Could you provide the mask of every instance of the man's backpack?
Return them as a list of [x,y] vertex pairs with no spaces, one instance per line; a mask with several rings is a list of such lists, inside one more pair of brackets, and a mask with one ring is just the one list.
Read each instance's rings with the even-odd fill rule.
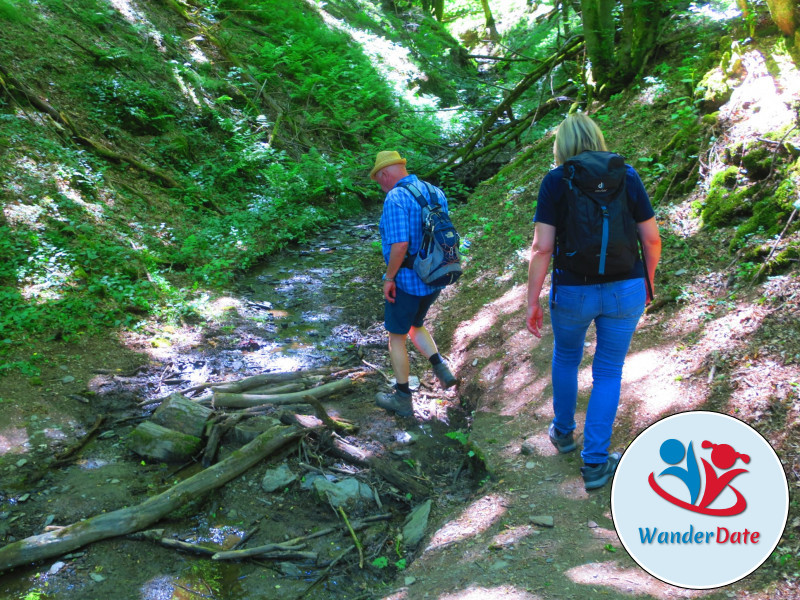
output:
[[408,183],[398,184],[410,192],[421,207],[423,232],[421,248],[415,255],[407,254],[403,266],[414,270],[423,282],[432,287],[442,287],[454,283],[462,274],[459,250],[460,238],[448,215],[437,201],[436,188],[425,181],[430,198],[430,203],[415,185]]
[[585,151],[564,162],[564,176],[566,191],[561,203],[559,226],[557,230],[557,250],[555,266],[585,276],[608,276],[625,275],[632,271],[639,255],[637,226],[630,208],[626,188],[626,166],[623,158],[618,154],[602,151]]

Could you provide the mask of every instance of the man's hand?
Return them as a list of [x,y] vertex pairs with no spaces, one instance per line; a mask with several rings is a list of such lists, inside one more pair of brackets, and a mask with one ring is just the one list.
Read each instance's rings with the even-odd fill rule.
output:
[[385,298],[388,302],[393,303],[395,302],[396,292],[396,285],[395,281],[388,281],[384,281],[383,292]]
[[543,325],[543,319],[544,311],[540,304],[537,301],[536,303],[528,306],[526,322],[527,328],[530,332],[538,338],[541,338],[541,329]]

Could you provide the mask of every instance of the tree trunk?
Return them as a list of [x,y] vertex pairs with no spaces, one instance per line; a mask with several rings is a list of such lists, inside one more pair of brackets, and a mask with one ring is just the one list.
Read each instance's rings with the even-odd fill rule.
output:
[[621,0],[622,10],[619,44],[615,47],[616,25],[612,12],[616,0],[581,0],[583,26],[587,51],[591,65],[592,78],[601,96],[607,97],[623,88],[638,75],[655,43],[662,15],[661,3],[656,0]]
[[493,42],[499,39],[499,35],[497,31],[496,26],[495,20],[491,11],[488,0],[481,0],[481,3],[483,10],[485,18],[485,27],[488,33],[489,37]]
[[302,436],[305,432],[295,427],[276,426],[267,431],[223,461],[185,480],[172,488],[137,505],[102,514],[57,530],[34,536],[12,543],[0,549],[0,573],[12,568],[64,554],[96,541],[127,534],[143,529],[195,498],[228,482],[286,444]]
[[272,395],[225,393],[214,392],[214,405],[231,408],[244,408],[268,404],[293,404],[306,402],[306,397],[322,398],[344,390],[353,385],[353,381],[350,377],[346,378],[303,391]]
[[795,12],[797,5],[797,0],[767,0],[768,9],[773,20],[783,34],[789,36],[793,35],[796,29]]
[[612,78],[617,66],[615,55],[615,25],[612,12],[615,3],[614,0],[581,0],[582,18],[586,47],[591,63],[591,70],[593,78],[599,89]]
[[443,20],[444,12],[444,0],[432,0],[435,18],[440,22],[444,21]]

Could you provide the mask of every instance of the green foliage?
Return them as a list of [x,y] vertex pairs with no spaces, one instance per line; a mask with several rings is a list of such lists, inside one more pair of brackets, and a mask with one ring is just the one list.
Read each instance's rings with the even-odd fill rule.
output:
[[449,438],[459,441],[463,445],[468,445],[468,435],[461,431],[454,431],[452,432],[448,432],[444,435]]
[[25,22],[28,20],[26,16],[15,2],[11,0],[0,0],[0,21],[17,22]]

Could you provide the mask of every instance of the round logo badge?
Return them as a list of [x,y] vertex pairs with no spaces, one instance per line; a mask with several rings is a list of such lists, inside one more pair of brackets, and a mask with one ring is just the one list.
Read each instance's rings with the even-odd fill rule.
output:
[[742,421],[721,413],[694,411],[674,415],[658,421],[642,432],[630,445],[620,460],[612,485],[611,498],[612,517],[621,542],[629,554],[643,569],[664,582],[684,588],[709,589],[733,583],[754,571],[769,557],[781,538],[788,517],[789,495],[786,477],[776,453],[761,435]]

